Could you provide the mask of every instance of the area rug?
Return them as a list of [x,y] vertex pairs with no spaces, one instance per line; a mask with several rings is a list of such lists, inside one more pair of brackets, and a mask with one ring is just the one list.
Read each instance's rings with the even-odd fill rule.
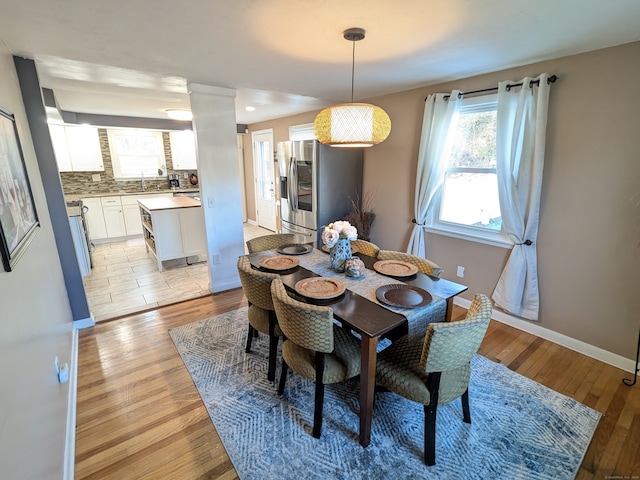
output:
[[244,348],[247,331],[246,307],[228,313],[173,329],[169,332],[199,392],[240,479],[395,479],[424,478],[440,480],[483,479],[542,479],[557,480],[574,478],[600,418],[600,413],[553,391],[479,355],[473,359],[470,387],[471,424],[463,423],[460,400],[438,407],[436,465],[428,468],[423,462],[423,407],[390,392],[376,394],[370,446],[363,448],[358,442],[358,379],[341,384],[326,386],[322,438],[316,439],[311,436],[315,384],[293,373],[289,374],[284,396],[277,396],[275,384],[266,380],[268,340],[265,334],[254,340],[251,354],[246,354]]

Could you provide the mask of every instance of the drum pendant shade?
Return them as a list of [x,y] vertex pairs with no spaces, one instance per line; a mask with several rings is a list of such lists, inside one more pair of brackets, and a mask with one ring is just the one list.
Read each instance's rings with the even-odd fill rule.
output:
[[[352,88],[351,103],[334,105],[323,110],[318,114],[314,122],[314,131],[317,138],[321,143],[336,147],[368,147],[383,142],[388,136],[391,129],[391,122],[387,113],[381,108],[372,104],[360,103],[353,103],[354,63],[354,57],[352,63]],[[364,29],[353,28],[344,31],[344,38],[353,42],[353,57],[355,56],[355,42],[364,39]]]

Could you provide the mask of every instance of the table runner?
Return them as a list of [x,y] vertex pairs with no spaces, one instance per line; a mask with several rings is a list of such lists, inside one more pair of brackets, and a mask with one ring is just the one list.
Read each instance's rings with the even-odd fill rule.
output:
[[329,255],[318,249],[307,254],[298,256],[301,266],[323,277],[336,278],[343,282],[347,289],[389,310],[404,316],[408,322],[408,334],[410,339],[423,340],[425,335],[428,323],[443,320],[446,314],[446,301],[441,297],[432,294],[433,299],[428,305],[418,308],[404,308],[387,305],[379,301],[376,297],[376,289],[384,285],[404,283],[400,280],[380,274],[373,270],[366,269],[363,277],[353,278],[335,271],[330,268]]

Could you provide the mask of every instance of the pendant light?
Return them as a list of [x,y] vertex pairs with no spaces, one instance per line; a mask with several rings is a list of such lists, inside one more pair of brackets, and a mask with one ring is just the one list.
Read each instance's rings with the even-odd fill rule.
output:
[[360,28],[351,28],[344,31],[343,35],[346,40],[353,42],[352,56],[351,103],[334,105],[323,110],[318,114],[314,122],[314,131],[317,138],[321,143],[336,147],[369,147],[382,142],[388,137],[391,129],[391,122],[389,116],[382,108],[370,104],[353,102],[355,58],[355,42],[365,39],[365,30]]

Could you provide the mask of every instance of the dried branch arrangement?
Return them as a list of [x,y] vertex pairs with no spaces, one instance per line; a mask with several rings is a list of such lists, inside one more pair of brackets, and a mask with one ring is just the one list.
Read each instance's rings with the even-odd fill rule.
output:
[[376,215],[373,210],[373,200],[375,196],[375,189],[371,188],[364,192],[362,199],[357,193],[355,199],[349,197],[352,205],[352,212],[349,213],[342,219],[347,221],[357,228],[358,234],[358,238],[369,241],[370,239],[370,231],[375,219]]

